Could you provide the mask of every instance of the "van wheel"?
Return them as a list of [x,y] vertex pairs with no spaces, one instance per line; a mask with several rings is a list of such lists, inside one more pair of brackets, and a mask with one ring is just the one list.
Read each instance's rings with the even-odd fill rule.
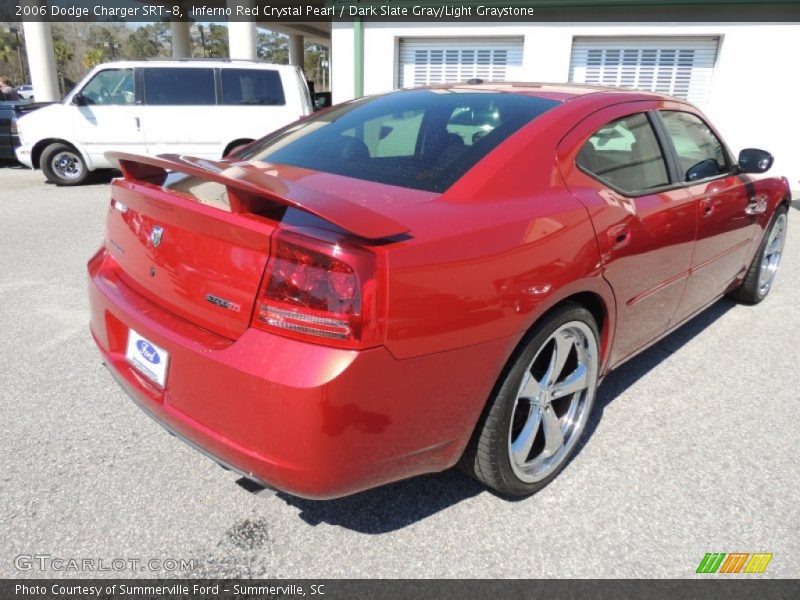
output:
[[553,480],[569,461],[584,430],[592,408],[597,386],[600,361],[598,328],[592,314],[579,304],[569,303],[555,310],[531,330],[527,337],[527,343],[518,354],[514,363],[499,383],[460,463],[461,468],[484,484],[507,496],[523,496],[535,493]]
[[89,175],[89,171],[79,152],[69,145],[62,143],[53,143],[45,148],[40,159],[41,168],[46,178],[54,184],[65,186],[79,185],[85,182]]

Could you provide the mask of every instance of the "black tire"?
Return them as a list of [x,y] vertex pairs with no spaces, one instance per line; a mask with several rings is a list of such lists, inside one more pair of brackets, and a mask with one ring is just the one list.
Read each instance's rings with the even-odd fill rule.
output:
[[[549,484],[569,462],[588,421],[597,387],[600,357],[599,350],[600,336],[597,325],[591,313],[580,304],[568,303],[553,310],[532,328],[505,370],[494,390],[459,465],[468,474],[489,487],[507,496],[524,496],[532,494]],[[544,401],[523,399],[523,379],[530,382],[529,373],[538,382],[541,363],[554,364],[555,358],[546,356],[547,348],[556,346],[555,336],[568,337],[575,330],[573,340],[586,344],[586,356],[593,355],[594,364],[586,369],[586,390]],[[541,477],[536,477],[533,472],[525,473],[519,462],[512,457],[514,445],[524,437],[534,440],[524,451],[525,461],[530,460],[536,450],[537,442],[542,448],[541,455],[533,458],[533,464],[549,453],[544,421],[554,422],[544,417],[547,406],[539,412],[539,427],[533,435],[525,436],[519,430],[518,415],[528,411],[522,431],[526,430],[535,408],[550,404],[563,435],[561,448],[542,462]],[[578,345],[568,351],[569,355],[562,364],[562,373],[576,374],[581,364]],[[559,414],[556,403],[568,402],[571,410],[572,402],[578,402],[583,412],[574,417],[575,425],[570,434],[568,413]],[[549,472],[543,465],[552,459]],[[545,371],[541,381],[549,379]],[[560,380],[557,372],[554,380]]]
[[57,185],[64,186],[82,185],[89,178],[90,172],[80,154],[73,146],[60,142],[56,142],[46,147],[42,153],[40,160],[40,166],[47,180]]
[[[731,295],[740,302],[752,305],[758,304],[767,296],[772,288],[775,274],[779,265],[785,239],[788,222],[787,214],[788,210],[785,205],[780,205],[776,210],[764,234],[762,241],[742,283]],[[773,237],[773,233],[776,227],[782,227],[781,236],[781,243],[774,266],[769,266],[772,255],[768,255],[768,261],[764,260],[768,250],[768,246]],[[767,268],[772,268],[772,275],[766,283],[762,280],[762,276]]]

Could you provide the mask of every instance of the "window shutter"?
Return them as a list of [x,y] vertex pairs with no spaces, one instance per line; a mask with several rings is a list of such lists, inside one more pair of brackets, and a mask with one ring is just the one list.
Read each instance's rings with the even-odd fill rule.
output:
[[708,102],[713,71],[719,42],[718,38],[657,37],[649,38],[584,38],[576,37],[573,41],[569,78],[570,82],[629,88],[668,94],[702,105]]

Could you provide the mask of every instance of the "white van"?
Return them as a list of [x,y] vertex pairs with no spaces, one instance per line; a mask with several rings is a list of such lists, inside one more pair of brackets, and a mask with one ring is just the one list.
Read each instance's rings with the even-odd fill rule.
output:
[[217,160],[233,149],[313,112],[312,100],[303,73],[295,66],[267,64],[252,61],[189,59],[185,60],[123,61],[97,65],[61,102],[38,110],[17,120],[21,144],[16,151],[18,160],[30,168],[41,168],[48,180],[61,185],[75,185],[84,182],[91,171],[113,167],[104,156],[106,151],[117,150],[144,154],[179,153]]

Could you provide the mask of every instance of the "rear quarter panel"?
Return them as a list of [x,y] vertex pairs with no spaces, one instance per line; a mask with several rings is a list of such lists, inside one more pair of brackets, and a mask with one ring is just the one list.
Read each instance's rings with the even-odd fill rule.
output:
[[[387,347],[397,359],[430,354],[501,338],[519,340],[544,312],[571,294],[590,291],[600,297],[608,310],[606,323],[613,332],[613,295],[600,274],[600,259],[594,232],[585,208],[564,187],[554,159],[555,146],[570,119],[571,107],[559,106],[528,125],[488,155],[437,200],[418,205],[408,215],[413,237],[387,248],[388,274]],[[486,357],[497,362],[497,374],[509,357]]]

